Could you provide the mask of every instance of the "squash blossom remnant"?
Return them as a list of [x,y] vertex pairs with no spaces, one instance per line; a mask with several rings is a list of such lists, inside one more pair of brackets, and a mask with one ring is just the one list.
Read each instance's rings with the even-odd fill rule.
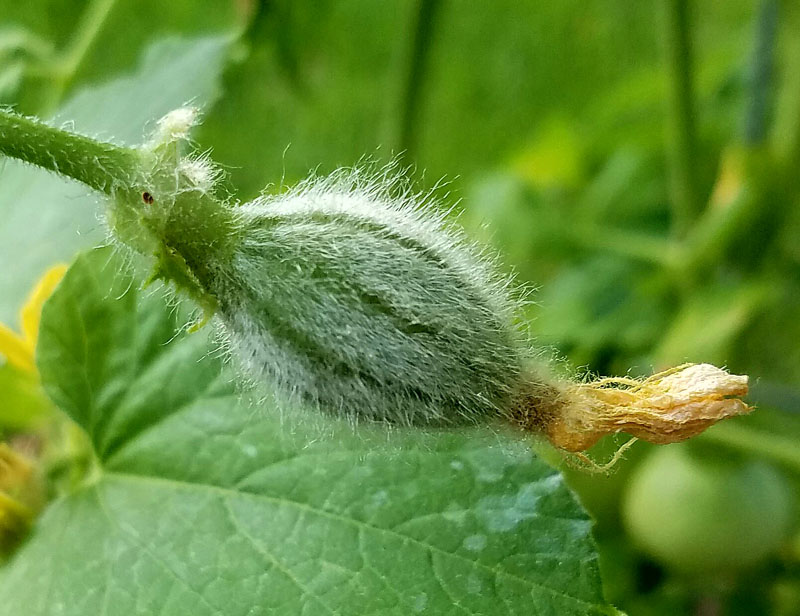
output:
[[584,384],[567,385],[545,396],[530,395],[521,397],[512,416],[514,421],[527,430],[542,429],[553,444],[562,449],[573,452],[585,451],[606,434],[625,432],[652,443],[665,444],[684,440],[696,435],[723,418],[746,413],[751,410],[740,398],[748,392],[748,377],[733,375],[710,364],[686,364],[639,381],[625,378],[608,378]]
[[109,231],[118,242],[155,259],[153,278],[165,279],[197,302],[207,317],[215,315],[224,329],[227,345],[235,350],[253,381],[268,381],[326,412],[348,417],[409,425],[455,425],[500,419],[548,437],[557,448],[582,452],[605,434],[624,431],[653,442],[664,443],[687,439],[722,418],[750,410],[738,397],[747,393],[747,379],[707,365],[689,365],[642,380],[608,379],[587,383],[559,382],[538,373],[530,346],[514,324],[518,306],[509,281],[497,275],[495,266],[441,218],[427,200],[408,191],[390,169],[376,175],[357,170],[338,172],[328,178],[312,178],[291,191],[241,204],[221,200],[216,191],[219,171],[206,157],[183,153],[196,113],[192,108],[180,108],[161,119],[150,139],[138,148],[125,148],[70,134],[31,119],[0,111],[0,151],[76,179],[106,194]]

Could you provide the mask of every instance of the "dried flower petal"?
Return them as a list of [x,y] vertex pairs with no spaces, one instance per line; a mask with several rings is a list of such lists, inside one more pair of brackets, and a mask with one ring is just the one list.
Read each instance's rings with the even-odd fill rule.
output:
[[747,394],[749,377],[734,375],[708,364],[686,364],[639,381],[632,379],[603,379],[589,383],[569,386],[542,408],[542,394],[521,413],[517,412],[514,419],[529,430],[538,424],[555,446],[568,451],[584,451],[596,443],[603,435],[624,432],[653,443],[665,444],[684,440],[698,434],[721,419],[750,412],[752,408],[738,398]]

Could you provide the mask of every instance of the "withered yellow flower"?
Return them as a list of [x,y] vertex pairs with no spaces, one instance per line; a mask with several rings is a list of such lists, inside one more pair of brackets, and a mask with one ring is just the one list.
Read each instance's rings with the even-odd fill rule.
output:
[[721,419],[750,412],[752,408],[740,399],[748,393],[748,376],[733,375],[710,364],[686,364],[641,380],[622,378],[610,378],[582,384],[570,384],[560,391],[555,387],[524,396],[525,402],[518,405],[513,414],[514,421],[526,429],[544,432],[554,446],[570,452],[586,451],[604,435],[624,432],[652,443],[665,444],[687,439],[700,433]]

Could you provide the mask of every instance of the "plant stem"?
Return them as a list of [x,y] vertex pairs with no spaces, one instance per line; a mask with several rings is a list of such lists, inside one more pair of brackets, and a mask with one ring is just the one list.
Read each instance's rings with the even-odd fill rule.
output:
[[440,5],[440,0],[418,0],[415,13],[415,21],[413,25],[413,37],[410,47],[401,104],[398,138],[398,148],[401,154],[408,160],[413,160],[413,153],[417,143],[417,133],[416,129],[423,83],[428,64],[430,46],[438,9]]
[[33,119],[0,110],[0,153],[75,179],[95,189],[110,195],[118,188],[127,187],[134,183],[141,165],[140,157],[135,150],[97,141],[87,137],[67,132]]
[[[764,145],[772,112],[771,95],[773,55],[778,14],[775,0],[763,0],[756,24],[755,42],[751,63],[751,73],[749,87],[749,99],[742,135],[746,147],[743,151],[742,187],[738,196],[722,208],[713,203],[697,219],[685,237],[681,262],[684,276],[717,262],[734,243],[752,228],[766,202],[769,185],[775,184],[779,174],[780,164]],[[794,169],[790,177],[794,179]]]
[[689,29],[689,0],[667,0],[667,43],[670,115],[673,143],[670,149],[673,217],[673,230],[676,236],[682,237],[691,226],[700,209],[700,199],[698,193],[696,176],[697,158],[696,135],[693,87],[693,74],[691,41]]
[[747,145],[759,145],[765,140],[771,115],[771,103],[773,67],[773,57],[776,38],[778,15],[778,6],[776,0],[762,0],[756,24],[755,43],[751,63],[749,79],[749,100],[744,125],[744,140]]
[[117,0],[91,0],[86,7],[76,28],[73,36],[63,51],[58,54],[54,61],[53,81],[51,86],[38,110],[41,115],[49,115],[57,108],[65,92],[71,83],[77,71],[104,24]]
[[786,173],[793,184],[796,177],[796,171],[800,163],[800,42],[794,34],[800,26],[800,10],[796,7],[784,6],[785,10],[782,16],[782,27],[785,33],[784,39],[786,43],[785,61],[785,67],[782,72],[783,82],[783,98],[771,136],[775,149],[778,153]]

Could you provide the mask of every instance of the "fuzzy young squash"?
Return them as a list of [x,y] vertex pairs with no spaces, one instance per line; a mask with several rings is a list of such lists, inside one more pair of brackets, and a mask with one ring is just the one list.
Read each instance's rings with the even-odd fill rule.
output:
[[328,178],[311,179],[284,193],[239,205],[217,196],[218,170],[208,159],[183,152],[198,113],[183,107],[162,118],[150,139],[139,148],[124,148],[91,140],[6,112],[0,112],[0,151],[77,179],[107,195],[107,218],[111,237],[156,261],[152,277],[171,282],[200,306],[208,319],[216,314],[232,349],[253,381],[268,381],[329,413],[359,419],[411,425],[451,425],[503,419],[527,431],[543,433],[560,449],[583,452],[605,434],[624,431],[659,444],[691,437],[722,418],[750,410],[739,398],[747,392],[747,379],[707,365],[685,365],[642,381],[616,378],[581,384],[550,379],[534,363],[532,350],[515,325],[517,303],[511,282],[496,273],[495,265],[443,220],[429,201],[408,191],[391,171],[371,175],[358,170],[341,171]]

